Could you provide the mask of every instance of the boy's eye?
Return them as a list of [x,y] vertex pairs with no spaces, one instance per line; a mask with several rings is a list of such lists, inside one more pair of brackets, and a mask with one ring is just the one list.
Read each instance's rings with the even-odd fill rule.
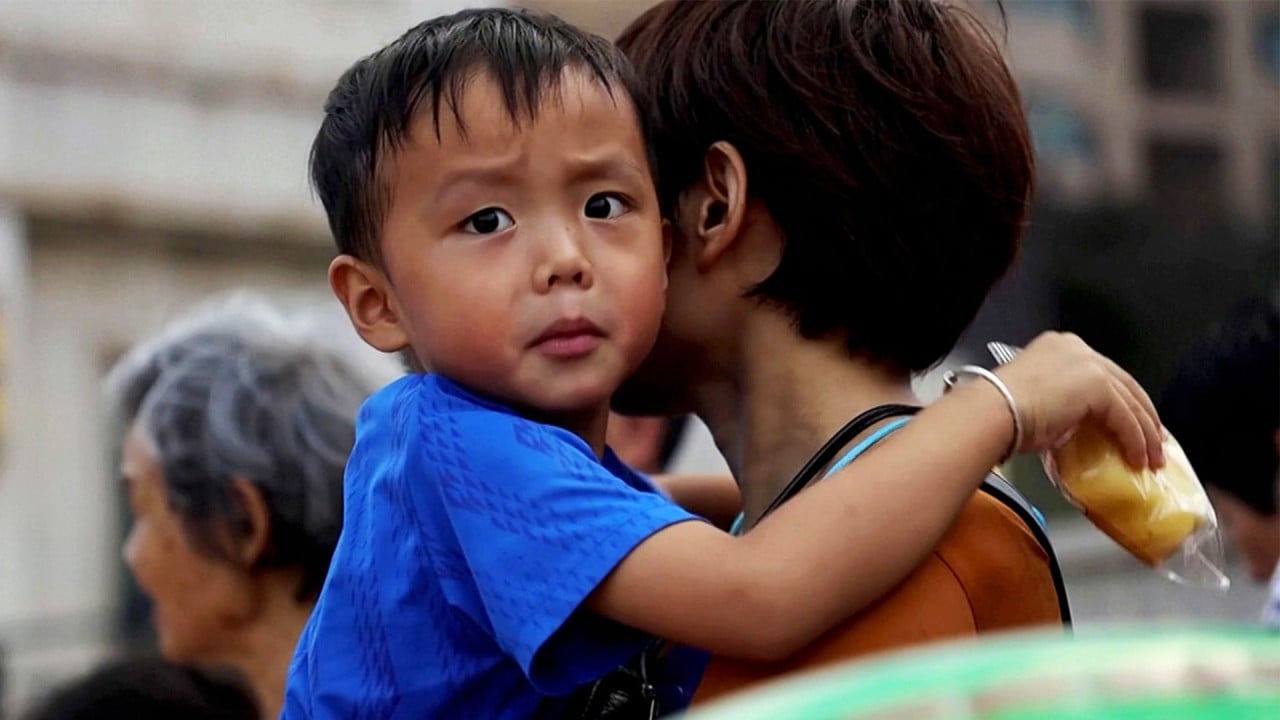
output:
[[496,208],[486,208],[469,216],[462,226],[463,231],[471,234],[486,235],[504,230],[514,225],[514,221],[508,213]]
[[623,199],[613,194],[600,193],[593,196],[587,201],[584,207],[584,213],[588,218],[597,219],[611,219],[620,216],[629,208]]

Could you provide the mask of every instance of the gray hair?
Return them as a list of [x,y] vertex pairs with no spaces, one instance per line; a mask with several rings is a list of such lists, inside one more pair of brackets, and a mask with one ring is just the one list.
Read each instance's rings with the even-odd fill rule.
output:
[[323,582],[341,529],[344,467],[354,441],[355,418],[362,402],[395,372],[391,366],[334,341],[340,336],[311,316],[287,316],[259,298],[241,295],[188,317],[154,339],[133,349],[113,370],[107,381],[109,399],[122,420],[138,426],[160,464],[169,504],[183,521],[184,529],[198,550],[232,561],[233,556],[226,539],[237,540],[247,531],[247,516],[233,494],[232,479],[243,478],[261,490],[270,514],[270,537],[261,564],[302,568],[299,601],[314,596]]

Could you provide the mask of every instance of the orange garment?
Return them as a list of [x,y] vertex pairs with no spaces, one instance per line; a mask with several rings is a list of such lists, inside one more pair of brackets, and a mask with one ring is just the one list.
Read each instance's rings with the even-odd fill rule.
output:
[[896,589],[784,662],[768,664],[713,658],[693,702],[704,703],[732,691],[785,674],[891,649],[986,632],[1062,623],[1048,556],[1031,531],[1013,511],[985,492],[977,492],[968,502],[949,531],[930,556]]

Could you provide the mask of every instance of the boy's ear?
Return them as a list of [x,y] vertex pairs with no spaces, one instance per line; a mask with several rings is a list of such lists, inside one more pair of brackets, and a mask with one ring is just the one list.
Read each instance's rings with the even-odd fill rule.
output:
[[345,309],[356,331],[366,343],[381,351],[391,353],[398,352],[408,346],[408,338],[402,323],[399,308],[388,280],[383,272],[369,264],[350,255],[337,256],[331,263],[328,272],[329,283],[333,292]]
[[704,158],[704,172],[702,177],[683,193],[677,215],[681,235],[695,242],[693,248],[697,268],[703,272],[716,263],[737,241],[747,209],[747,177],[745,163],[737,149],[727,141],[718,141],[709,147]]

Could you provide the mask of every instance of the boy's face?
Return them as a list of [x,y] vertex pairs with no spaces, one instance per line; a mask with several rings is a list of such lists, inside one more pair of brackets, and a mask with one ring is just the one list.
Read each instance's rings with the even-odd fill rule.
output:
[[535,118],[512,123],[498,86],[483,74],[473,79],[463,95],[458,114],[465,125],[461,129],[449,108],[441,108],[439,134],[429,111],[419,112],[406,145],[394,153],[388,168],[392,197],[381,240],[385,271],[399,324],[412,349],[427,366],[483,394],[534,412],[571,413],[599,407],[643,358],[655,339],[661,317],[666,279],[663,230],[642,134],[632,106],[620,90],[613,95],[581,71],[567,70],[556,90],[546,92]]

